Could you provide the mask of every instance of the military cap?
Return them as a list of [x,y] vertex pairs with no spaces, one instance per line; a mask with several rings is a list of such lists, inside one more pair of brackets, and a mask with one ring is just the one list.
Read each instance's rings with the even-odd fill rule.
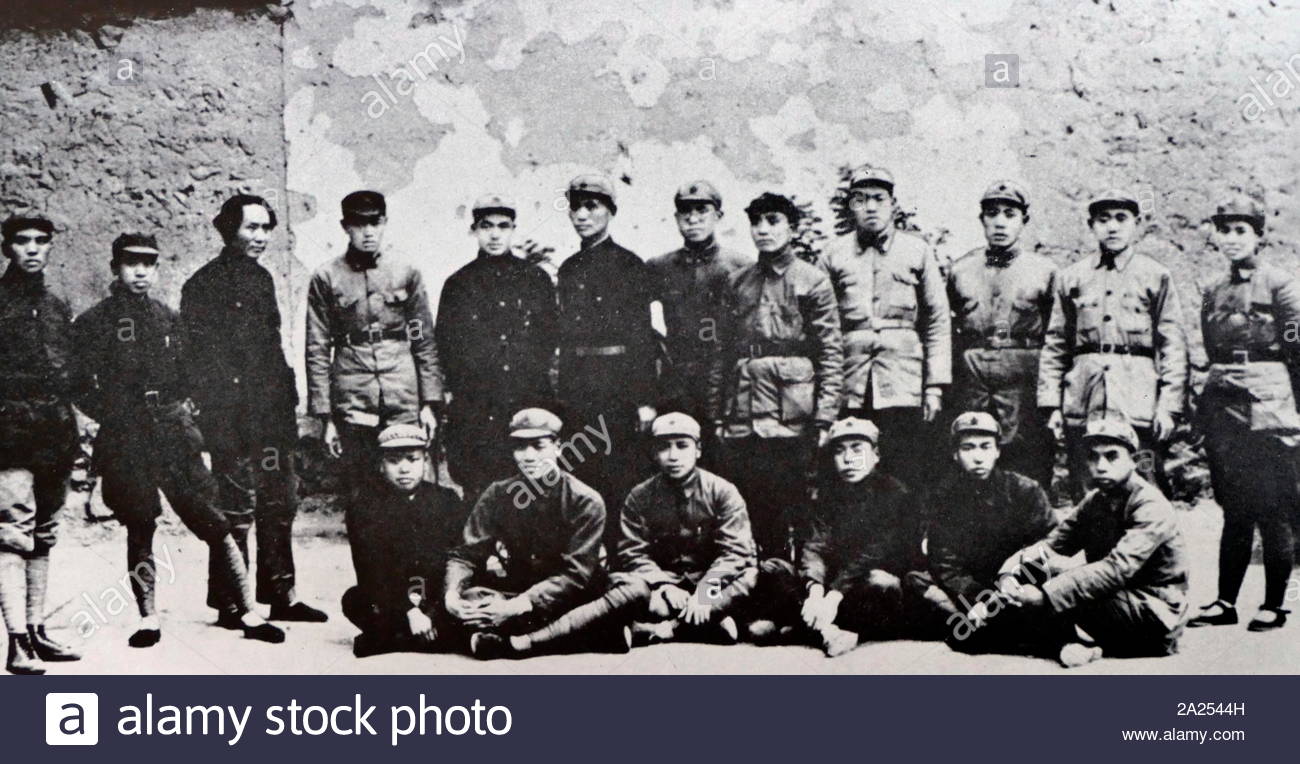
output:
[[152,258],[156,259],[160,254],[156,240],[152,234],[130,233],[123,233],[112,242],[112,259],[114,263],[124,259],[129,255],[137,259]]
[[829,429],[827,441],[828,445],[844,439],[853,438],[865,439],[876,445],[879,439],[879,431],[877,426],[869,420],[852,417],[848,417],[834,422]]
[[378,437],[378,447],[382,449],[411,448],[427,448],[428,442],[424,430],[419,426],[412,424],[394,424],[381,431]]
[[472,216],[476,219],[489,214],[506,214],[513,220],[516,216],[516,208],[513,201],[499,194],[488,194],[478,198],[474,203],[472,209]]
[[653,438],[689,436],[699,442],[701,435],[701,429],[699,423],[692,417],[686,414],[678,412],[670,412],[656,418],[652,424],[651,430]]
[[1134,453],[1140,449],[1138,437],[1128,420],[1122,413],[1107,413],[1089,420],[1086,424],[1083,440],[1085,443],[1096,442],[1105,442],[1114,443],[1124,446]]
[[753,200],[745,209],[745,213],[752,219],[769,212],[778,212],[785,215],[791,226],[796,226],[803,214],[792,200],[785,196],[769,192],[765,192]]
[[1000,201],[1008,202],[1027,210],[1029,206],[1028,196],[1020,185],[1010,180],[997,180],[984,193],[981,198],[981,203]]
[[885,186],[892,193],[895,186],[893,175],[888,169],[867,164],[854,168],[850,177],[850,188],[856,188],[871,185]]
[[344,197],[341,204],[343,218],[352,220],[371,219],[386,216],[386,199],[380,192],[365,190],[353,192]]
[[616,202],[616,195],[613,181],[607,176],[595,173],[590,173],[577,176],[570,181],[566,193],[566,197],[571,203],[575,197],[590,196],[604,199],[613,208]]
[[678,188],[674,196],[674,203],[679,205],[685,202],[704,202],[711,203],[720,209],[722,202],[721,195],[713,184],[705,180],[696,180],[685,184]]
[[0,234],[6,242],[13,238],[19,232],[31,229],[39,230],[48,235],[52,235],[54,231],[53,223],[46,218],[39,216],[13,215],[6,219],[0,226]]
[[1262,233],[1265,221],[1265,212],[1263,206],[1256,200],[1244,195],[1238,195],[1224,201],[1217,206],[1215,214],[1210,217],[1216,224],[1222,221],[1237,220],[1244,220],[1250,223],[1258,232]]
[[545,437],[556,437],[562,429],[562,423],[558,416],[544,409],[538,408],[528,408],[518,411],[512,418],[509,425],[509,433],[511,438],[527,439]]
[[1135,216],[1140,214],[1140,207],[1136,195],[1129,191],[1113,188],[1093,197],[1088,206],[1089,217],[1095,217],[1098,210],[1104,207],[1123,207],[1129,209]]
[[990,435],[1000,438],[1002,434],[1002,429],[997,419],[987,412],[969,411],[958,416],[953,422],[950,429],[953,439],[957,438],[964,434],[981,434]]

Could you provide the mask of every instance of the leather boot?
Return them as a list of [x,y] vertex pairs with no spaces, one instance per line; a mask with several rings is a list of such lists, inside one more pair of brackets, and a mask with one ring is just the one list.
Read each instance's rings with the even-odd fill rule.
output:
[[32,646],[29,634],[19,634],[9,634],[8,652],[6,670],[13,674],[20,675],[39,675],[47,673],[45,667]]
[[46,634],[45,627],[42,623],[41,625],[29,625],[28,630],[31,646],[42,661],[49,662],[59,662],[76,661],[81,659],[81,655],[71,647],[55,641]]

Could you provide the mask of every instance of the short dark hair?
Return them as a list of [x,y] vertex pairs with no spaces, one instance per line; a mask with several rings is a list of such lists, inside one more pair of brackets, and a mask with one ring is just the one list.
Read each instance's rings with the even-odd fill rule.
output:
[[244,206],[258,205],[267,210],[270,221],[270,228],[275,229],[278,224],[278,219],[275,211],[265,199],[257,195],[240,193],[231,197],[224,202],[218,214],[212,219],[212,223],[222,237],[224,243],[230,243],[243,221],[243,210]]
[[802,213],[792,200],[785,196],[769,192],[765,192],[753,200],[744,210],[752,224],[763,214],[771,212],[776,212],[784,215],[792,228],[796,227],[801,219]]
[[3,243],[8,244],[16,234],[24,230],[35,229],[43,231],[46,235],[52,235],[54,231],[53,223],[48,219],[41,216],[13,215],[6,219],[0,226],[0,233]]

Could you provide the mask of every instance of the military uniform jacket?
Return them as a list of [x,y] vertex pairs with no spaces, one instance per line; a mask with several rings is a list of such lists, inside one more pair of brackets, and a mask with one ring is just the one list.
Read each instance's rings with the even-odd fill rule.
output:
[[753,263],[753,259],[733,250],[721,248],[715,240],[699,249],[682,247],[650,260],[647,265],[653,275],[657,298],[663,306],[669,367],[662,380],[661,396],[677,400],[692,398],[687,388],[705,386],[710,363],[718,348],[720,326],[723,321],[722,308],[731,275]]
[[657,384],[655,378],[656,335],[651,324],[650,304],[656,298],[649,269],[638,255],[607,238],[565,259],[559,266],[557,288],[560,307],[560,348],[559,386],[561,398],[576,408],[598,407],[608,402],[620,402],[632,405],[647,405],[652,402]]
[[981,593],[996,583],[1004,563],[1018,551],[1044,538],[1055,523],[1045,492],[1037,482],[1017,473],[995,468],[986,480],[975,480],[963,474],[955,475],[944,483],[931,499],[932,513],[929,525],[928,552],[930,570],[937,584],[961,606],[968,608],[976,603]]
[[66,303],[47,290],[43,274],[30,276],[11,265],[0,279],[0,469],[40,467],[69,468],[77,453],[77,427],[69,402],[72,370],[71,313]]
[[183,286],[180,308],[185,375],[189,382],[189,394],[199,406],[199,420],[210,445],[219,449],[291,445],[297,441],[297,386],[282,349],[281,320],[272,276],[256,259],[227,248],[221,254],[201,267]]
[[726,423],[726,437],[797,437],[813,422],[829,427],[838,415],[843,379],[843,348],[834,290],[826,273],[798,258],[788,249],[774,256],[768,256],[732,275],[724,306],[726,321],[721,333],[722,347],[710,369],[710,419]]
[[643,579],[651,588],[666,584],[694,586],[702,581],[709,585],[719,587],[724,595],[733,591],[731,584],[741,578],[746,592],[757,579],[757,556],[745,503],[738,490],[732,483],[711,472],[697,468],[681,485],[659,474],[639,484],[629,493],[620,516],[621,537],[618,543],[618,566],[620,570]]
[[861,409],[869,400],[872,408],[921,407],[925,387],[948,385],[951,381],[951,319],[943,280],[935,253],[922,238],[890,228],[875,242],[863,247],[856,232],[835,239],[822,254],[818,264],[834,285],[844,340],[844,407]]
[[[605,522],[605,505],[599,493],[562,469],[552,486],[532,481],[520,474],[491,484],[475,505],[464,528],[460,544],[450,553],[445,580],[446,590],[462,592],[471,585],[486,585],[502,591],[518,592],[528,597],[538,614],[556,614],[578,604],[592,590],[599,567],[599,549]],[[491,581],[486,572],[487,560],[495,554],[506,574],[500,581]]]
[[[973,350],[1040,349],[1050,318],[1055,291],[1056,267],[1049,258],[1016,249],[1000,251],[980,246],[954,261],[948,280],[948,297],[953,319],[953,346],[955,354],[964,355]],[[1036,379],[1037,369],[1036,362],[1030,372]]]
[[1083,550],[1087,563],[1055,576],[1041,587],[1047,601],[1055,611],[1060,612],[1108,598],[1125,589],[1148,598],[1161,622],[1171,630],[1180,624],[1187,611],[1188,568],[1183,542],[1174,508],[1158,489],[1135,474],[1110,495],[1094,489],[1088,493],[1074,512],[1066,517],[1047,537],[1046,544],[1060,555],[1071,556]]
[[1102,411],[1123,412],[1136,427],[1149,427],[1157,413],[1177,414],[1183,410],[1187,379],[1187,354],[1178,299],[1168,270],[1155,260],[1130,249],[1112,261],[1097,253],[1062,270],[1039,364],[1038,404],[1041,408],[1061,409],[1069,425],[1082,426],[1090,414]]
[[923,569],[921,508],[914,494],[893,477],[877,471],[857,484],[847,484],[834,478],[825,482],[814,505],[799,556],[799,574],[805,582],[823,584],[828,590],[839,590],[865,579],[872,569],[880,569],[901,577],[909,571]]
[[316,415],[333,413],[343,421],[367,426],[416,422],[421,405],[442,402],[442,378],[436,350],[433,322],[422,278],[416,267],[385,252],[373,257],[350,250],[320,267],[313,275],[308,289],[306,331],[306,365],[309,412]]
[[465,507],[453,491],[422,480],[414,492],[406,494],[386,485],[380,493],[365,496],[365,512],[346,512],[348,538],[358,586],[368,601],[385,613],[402,615],[413,606],[407,594],[415,592],[424,600],[420,608],[428,613],[442,603],[443,579],[450,550],[459,544],[466,517]]
[[1210,369],[1196,407],[1203,427],[1230,427],[1239,431],[1270,432],[1288,445],[1295,445],[1300,435],[1300,417],[1296,411],[1296,394],[1300,387],[1300,349],[1294,336],[1285,336],[1300,326],[1300,288],[1292,275],[1270,264],[1262,264],[1253,269],[1233,268],[1231,273],[1204,290],[1202,297],[1201,330]]
[[435,333],[439,362],[455,403],[511,413],[529,403],[538,403],[550,398],[550,368],[558,342],[556,296],[550,277],[541,269],[510,254],[491,256],[481,253],[474,260],[454,273],[444,284],[440,298]]
[[112,457],[129,449],[159,452],[165,455],[174,448],[194,453],[202,450],[203,442],[187,411],[179,411],[180,404],[192,395],[182,364],[182,333],[179,314],[151,296],[132,294],[116,280],[111,284],[111,295],[78,317],[73,326],[78,358],[77,369],[78,407],[101,425],[96,442],[96,457]]

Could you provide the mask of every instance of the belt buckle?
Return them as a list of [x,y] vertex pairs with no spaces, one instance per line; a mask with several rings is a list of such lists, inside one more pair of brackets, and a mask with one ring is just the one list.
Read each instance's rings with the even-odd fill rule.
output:
[[1233,364],[1245,364],[1249,363],[1249,351],[1238,349],[1232,351]]
[[1116,343],[1100,342],[1099,341],[1098,346],[1099,353],[1104,354],[1110,354],[1117,353],[1119,347]]
[[370,327],[366,329],[367,341],[371,344],[377,344],[383,339],[382,335],[383,329],[379,327]]
[[144,398],[146,406],[153,407],[157,407],[160,403],[160,391],[156,390],[147,390],[144,394]]

